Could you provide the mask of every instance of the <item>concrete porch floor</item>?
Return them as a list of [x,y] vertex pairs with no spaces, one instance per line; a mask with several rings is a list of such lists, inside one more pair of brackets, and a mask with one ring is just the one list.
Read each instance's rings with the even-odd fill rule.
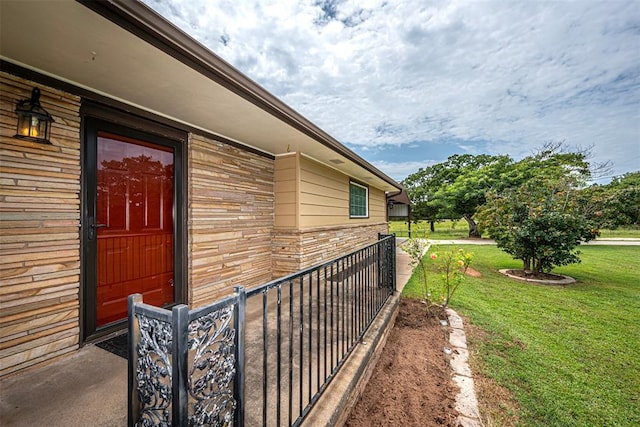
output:
[[5,427],[12,426],[125,426],[127,422],[127,360],[92,345],[87,345],[71,356],[45,366],[14,375],[0,382],[0,425]]
[[[71,356],[42,367],[16,374],[0,381],[0,426],[32,426],[39,425],[51,427],[58,426],[124,426],[127,422],[127,361],[93,345],[87,345]],[[397,287],[400,292],[412,274],[408,255],[397,248],[396,264],[397,272]],[[350,381],[339,374],[333,382]]]

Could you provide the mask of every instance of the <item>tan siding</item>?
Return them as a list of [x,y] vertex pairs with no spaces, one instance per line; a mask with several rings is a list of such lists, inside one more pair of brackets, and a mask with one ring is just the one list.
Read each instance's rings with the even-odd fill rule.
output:
[[274,162],[274,185],[275,207],[275,226],[281,228],[296,228],[299,222],[299,156],[296,152],[295,153],[277,156]]
[[316,216],[321,217],[340,217],[344,215],[344,207],[338,207],[330,206],[326,204],[317,204],[317,199],[313,199],[311,203],[301,204],[301,215],[307,217],[312,217]]
[[189,300],[192,306],[200,306],[214,301],[218,298],[231,292],[235,285],[254,286],[271,280],[271,239],[274,223],[274,161],[197,135],[190,135],[189,150]]
[[369,189],[369,220],[373,222],[378,222],[386,220],[386,197],[385,193],[381,190],[371,187]]
[[16,116],[14,111],[17,101],[29,98],[36,84],[4,73],[0,74],[0,377],[41,362],[47,362],[60,355],[77,349],[79,337],[79,304],[80,242],[79,235],[80,213],[80,120],[79,116],[80,98],[37,84],[41,91],[41,105],[54,116],[51,134],[51,144],[41,144],[13,138],[16,132]]
[[337,171],[327,167],[305,157],[301,157],[300,168],[301,181],[300,190],[300,229],[311,227],[331,226],[345,223],[348,219],[348,177]]
[[328,226],[374,224],[386,221],[386,200],[384,191],[369,186],[369,218],[349,218],[349,187],[350,177],[310,159],[301,156],[300,167],[300,229]]
[[348,209],[349,201],[349,193],[345,189],[344,181],[340,189],[338,190],[312,182],[306,181],[304,184],[304,188],[301,197],[301,204],[317,204],[321,201],[330,206],[340,207],[342,209]]
[[311,170],[309,170],[308,166],[314,165],[311,161],[303,158],[305,161],[301,163],[301,169],[303,173],[301,177],[301,181],[308,184],[313,184],[325,189],[324,191],[330,194],[336,192],[343,192],[345,188],[344,177],[346,176],[330,168],[319,169],[316,167]]

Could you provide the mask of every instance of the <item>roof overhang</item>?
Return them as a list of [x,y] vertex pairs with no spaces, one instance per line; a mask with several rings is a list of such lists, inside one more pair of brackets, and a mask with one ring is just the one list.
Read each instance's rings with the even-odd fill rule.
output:
[[101,2],[68,0],[47,2],[15,1],[3,0],[0,4],[0,56],[3,60],[72,85],[209,133],[215,134],[274,156],[296,151],[382,190],[392,192],[402,188],[399,184],[336,140],[145,5],[137,1],[115,0]]
[[387,194],[387,201],[399,204],[411,205],[411,202],[405,188],[402,188],[401,192]]

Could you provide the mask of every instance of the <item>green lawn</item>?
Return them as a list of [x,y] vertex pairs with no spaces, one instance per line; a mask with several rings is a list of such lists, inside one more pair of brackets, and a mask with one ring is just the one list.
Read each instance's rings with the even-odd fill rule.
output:
[[[444,239],[459,239],[468,237],[468,224],[463,220],[454,221],[448,220],[438,222],[434,224],[435,232],[431,232],[429,222],[423,221],[419,221],[417,224],[412,222],[411,227],[412,237],[417,238]],[[408,225],[406,221],[389,221],[389,229],[390,233],[395,233],[399,237],[407,237]]]
[[[582,264],[559,268],[554,271],[577,278],[578,283],[564,287],[528,284],[507,279],[496,271],[500,268],[520,268],[520,263],[493,246],[464,246],[475,255],[472,267],[482,273],[482,278],[467,278],[453,299],[452,307],[485,332],[482,338],[470,342],[471,348],[484,374],[510,390],[519,404],[520,426],[640,426],[640,247],[606,246],[583,247]],[[420,285],[414,277],[402,293],[406,296],[421,296]]]
[[[450,220],[444,220],[435,223],[435,232],[430,232],[430,226],[428,222],[420,220],[417,224],[412,222],[411,227],[412,237],[417,238],[429,238],[434,240],[449,239],[460,239],[468,237],[468,224],[463,220],[452,221]],[[640,238],[640,227],[628,227],[614,230],[601,230],[600,238]],[[389,221],[389,232],[394,233],[399,237],[407,237],[408,226],[405,221]]]
[[603,229],[600,236],[602,238],[640,238],[640,227],[628,227],[626,228],[621,228],[613,230],[609,230]]

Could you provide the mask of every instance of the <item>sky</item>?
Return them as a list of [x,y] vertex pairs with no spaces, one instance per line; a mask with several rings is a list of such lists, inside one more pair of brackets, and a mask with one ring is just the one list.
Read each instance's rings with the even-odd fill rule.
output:
[[420,168],[444,161],[452,154],[507,154],[517,160],[533,153],[545,143],[563,141],[569,149],[591,149],[593,163],[611,162],[611,172],[598,180],[602,183],[627,172],[640,170],[640,0],[580,0],[576,1],[494,0],[263,0],[144,0],[150,7],[388,175],[399,181]]

